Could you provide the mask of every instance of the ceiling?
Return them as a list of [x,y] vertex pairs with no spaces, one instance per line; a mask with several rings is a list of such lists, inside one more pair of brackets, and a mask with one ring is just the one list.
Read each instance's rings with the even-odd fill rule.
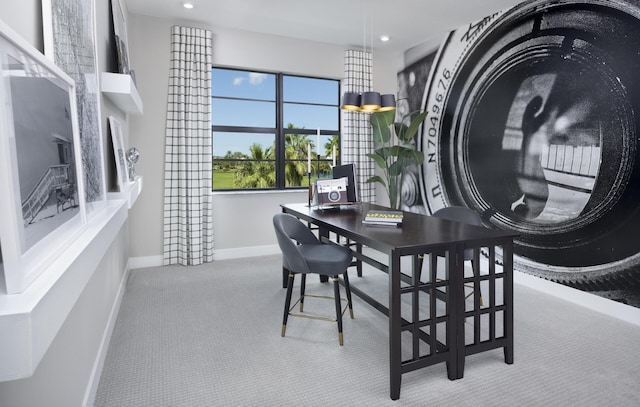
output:
[[[363,46],[366,39],[366,47],[383,50],[402,52],[414,46],[430,41],[440,41],[446,33],[497,11],[506,9],[521,2],[521,0],[308,0],[190,0],[195,6],[191,11],[182,7],[183,0],[125,0],[130,13],[198,22],[213,27],[222,27],[283,36],[345,46]],[[381,34],[388,34],[392,39],[385,43],[378,40]]]

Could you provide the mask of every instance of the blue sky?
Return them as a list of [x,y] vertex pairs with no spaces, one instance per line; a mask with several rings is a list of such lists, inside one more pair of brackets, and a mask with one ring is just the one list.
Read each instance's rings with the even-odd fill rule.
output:
[[[275,127],[275,107],[276,75],[224,69],[214,69],[212,76],[212,95],[257,99],[256,101],[239,101],[224,99],[212,99],[212,120],[214,124],[267,127]],[[338,82],[334,81],[310,78],[285,76],[283,85],[285,102],[305,102],[337,105],[339,101]],[[316,145],[316,129],[338,130],[338,107],[314,106],[285,103],[283,115],[285,124],[292,123],[297,127],[314,130],[310,140]],[[274,134],[262,134],[214,133],[213,155],[223,155],[228,151],[240,151],[248,154],[248,148],[254,141],[265,147],[272,145],[275,139]],[[320,144],[323,145],[328,142],[330,136],[321,136]]]

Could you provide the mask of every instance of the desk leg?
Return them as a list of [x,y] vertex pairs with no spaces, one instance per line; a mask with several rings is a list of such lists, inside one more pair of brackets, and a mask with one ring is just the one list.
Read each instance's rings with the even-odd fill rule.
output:
[[505,363],[509,364],[513,364],[514,360],[514,343],[513,328],[514,328],[513,317],[513,242],[511,238],[509,241],[503,245],[503,272],[505,273],[504,286],[505,321],[504,326],[507,344],[504,348]]
[[400,396],[402,370],[401,339],[401,317],[400,280],[400,257],[393,251],[390,256],[389,269],[389,346],[390,368],[390,396],[392,400],[397,400]]
[[456,342],[454,351],[456,354],[456,371],[455,375],[457,380],[463,378],[465,361],[465,328],[464,324],[465,320],[465,304],[464,281],[464,245],[456,245],[455,257],[453,257],[454,277],[451,287],[452,289],[452,301],[456,307],[454,320],[455,328]]
[[[363,267],[362,262],[363,264],[362,260],[358,259],[357,259],[356,263],[357,275],[358,277],[362,277]],[[356,249],[357,253],[361,255],[362,253],[362,244],[358,243],[356,246]]]
[[[449,357],[447,361],[447,371],[449,380],[455,380],[462,377],[460,369],[460,359],[462,359],[462,370],[464,366],[464,317],[460,314],[464,312],[460,307],[460,298],[463,298],[462,305],[464,305],[464,294],[463,281],[459,278],[458,253],[456,246],[449,246],[445,256],[446,278],[448,282],[446,298],[448,318],[447,325],[447,348],[449,353]],[[460,352],[460,332],[462,332],[462,352]],[[465,253],[461,249],[459,253]]]

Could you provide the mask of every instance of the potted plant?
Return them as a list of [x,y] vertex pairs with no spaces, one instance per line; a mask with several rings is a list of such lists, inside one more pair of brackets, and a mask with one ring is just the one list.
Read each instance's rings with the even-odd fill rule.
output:
[[370,120],[373,130],[373,138],[377,148],[372,152],[366,155],[373,159],[383,172],[383,177],[375,175],[367,180],[367,182],[378,182],[383,185],[388,195],[391,208],[399,209],[401,205],[400,190],[402,183],[402,179],[406,169],[412,164],[421,165],[425,159],[423,153],[417,150],[411,142],[428,113],[426,112],[415,112],[409,113],[402,117],[400,121],[395,122],[396,110],[371,113]]

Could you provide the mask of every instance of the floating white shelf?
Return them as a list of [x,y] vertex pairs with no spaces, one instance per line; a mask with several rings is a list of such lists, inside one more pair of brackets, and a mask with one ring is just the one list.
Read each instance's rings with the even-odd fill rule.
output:
[[118,199],[127,200],[129,210],[134,204],[140,194],[142,190],[143,182],[143,178],[140,176],[136,176],[134,181],[129,183],[126,187],[124,191],[108,193],[108,199]]
[[128,211],[123,201],[108,201],[102,209],[96,211],[88,220],[86,227],[77,239],[54,260],[40,276],[21,293],[8,295],[0,292],[0,382],[27,378],[31,377],[72,310],[104,256],[108,251],[126,221]]
[[103,72],[101,78],[102,92],[121,109],[127,113],[142,114],[143,112],[143,103],[135,85],[130,75],[113,73],[107,72]]

